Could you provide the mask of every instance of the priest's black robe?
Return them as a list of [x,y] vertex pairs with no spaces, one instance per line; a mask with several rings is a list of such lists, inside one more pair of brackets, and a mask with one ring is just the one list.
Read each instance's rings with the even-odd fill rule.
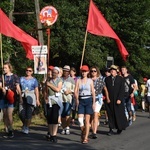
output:
[[[112,129],[125,130],[125,129],[128,125],[126,116],[125,115],[124,98],[125,90],[124,81],[122,77],[118,75],[113,78],[112,76],[106,77],[105,81],[106,85],[109,95],[110,101],[111,101],[110,103],[106,103],[106,109],[108,116],[109,125],[110,129]],[[121,100],[121,104],[117,104],[117,100]]]

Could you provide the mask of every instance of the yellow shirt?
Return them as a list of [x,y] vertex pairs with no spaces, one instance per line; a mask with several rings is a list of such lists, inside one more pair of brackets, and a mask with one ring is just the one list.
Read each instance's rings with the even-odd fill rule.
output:
[[146,88],[145,84],[142,84],[141,87],[141,96],[144,97],[146,93]]

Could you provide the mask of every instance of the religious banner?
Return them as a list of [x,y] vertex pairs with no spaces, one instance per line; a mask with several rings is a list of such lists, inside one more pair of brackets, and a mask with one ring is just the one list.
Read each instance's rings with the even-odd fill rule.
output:
[[48,26],[53,25],[56,21],[58,17],[58,13],[56,9],[52,6],[47,6],[45,7],[41,10],[39,17],[42,24],[43,23],[44,23]]
[[47,72],[47,46],[45,45],[43,46],[32,46],[32,53],[34,56],[34,74],[46,74]]
[[46,74],[47,72],[47,56],[45,55],[34,55],[34,73],[37,74]]

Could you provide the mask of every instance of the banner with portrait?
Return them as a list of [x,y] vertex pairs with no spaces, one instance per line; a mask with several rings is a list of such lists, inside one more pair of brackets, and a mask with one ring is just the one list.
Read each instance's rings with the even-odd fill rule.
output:
[[47,55],[34,55],[34,74],[46,74],[47,72]]

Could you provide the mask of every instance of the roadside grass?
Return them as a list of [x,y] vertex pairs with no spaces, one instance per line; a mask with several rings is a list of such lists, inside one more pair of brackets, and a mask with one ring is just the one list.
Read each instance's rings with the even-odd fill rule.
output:
[[[41,113],[37,114],[34,114],[32,118],[31,125],[32,126],[43,125],[47,125],[46,119],[45,118],[43,114]],[[20,119],[18,114],[16,112],[13,116],[13,129],[16,130],[20,130],[22,126],[22,123]],[[4,131],[4,123],[2,119],[0,122],[0,131]]]

